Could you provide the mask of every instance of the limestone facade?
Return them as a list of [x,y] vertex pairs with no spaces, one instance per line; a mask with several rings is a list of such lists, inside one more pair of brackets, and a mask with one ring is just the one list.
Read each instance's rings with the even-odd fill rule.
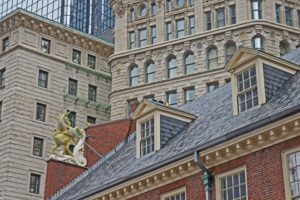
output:
[[[129,101],[134,100],[140,101],[146,96],[152,95],[157,99],[167,101],[167,94],[171,91],[177,93],[177,105],[181,106],[186,102],[185,95],[185,89],[194,88],[196,97],[205,94],[208,90],[208,85],[212,83],[221,86],[229,80],[229,74],[223,69],[226,62],[226,55],[230,54],[227,50],[230,44],[237,48],[241,46],[248,47],[254,47],[255,37],[260,37],[261,41],[260,45],[264,51],[277,56],[284,52],[296,48],[300,40],[299,34],[300,16],[300,1],[284,0],[286,1],[262,0],[255,1],[249,0],[224,1],[176,0],[142,1],[132,0],[128,1],[116,0],[110,0],[116,16],[115,35],[115,52],[109,59],[112,70],[112,91],[110,95],[111,113],[111,119],[119,119],[127,116],[130,112]],[[185,58],[191,52],[194,56],[194,71],[187,75],[185,71]],[[170,57],[176,57],[177,61],[176,66],[177,70],[174,77],[168,79],[168,62]],[[147,83],[145,66],[149,63],[154,63],[155,69],[155,77],[153,82]],[[209,53],[211,49],[217,49],[216,65],[209,67]],[[130,70],[134,67],[139,68],[135,74],[137,84],[130,85]],[[171,26],[170,36],[174,39],[168,39],[168,26]]]
[[[0,96],[1,107],[0,138],[0,199],[18,199],[39,200],[44,199],[45,176],[47,165],[46,161],[49,157],[53,142],[53,130],[56,124],[56,116],[68,110],[76,112],[76,125],[84,129],[87,125],[87,116],[96,118],[96,123],[110,120],[108,95],[111,89],[111,77],[108,65],[108,57],[113,51],[113,45],[79,32],[73,30],[23,11],[18,10],[4,18],[0,23],[0,39],[1,43],[0,62],[1,79]],[[77,80],[77,96],[68,94],[69,78]],[[88,94],[88,85],[97,86],[97,93],[95,101],[89,101]],[[40,71],[48,73],[47,87],[40,87],[39,76]],[[72,55],[73,49],[81,52],[81,64],[74,63]],[[50,40],[50,53],[42,52],[42,39]],[[91,69],[87,65],[88,54],[96,57],[95,69]],[[37,117],[41,112],[38,104],[44,105],[44,119]],[[32,175],[39,178],[39,188],[36,188],[37,182],[30,180]],[[38,148],[34,142],[35,138],[40,142]]]

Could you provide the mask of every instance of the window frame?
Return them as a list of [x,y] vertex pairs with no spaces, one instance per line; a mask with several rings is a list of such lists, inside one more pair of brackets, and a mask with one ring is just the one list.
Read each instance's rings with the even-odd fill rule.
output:
[[[139,70],[138,65],[134,64],[132,64],[129,68],[128,70],[129,84],[130,87],[138,86],[139,84]],[[136,75],[132,75],[132,71],[136,68],[137,69],[137,73]],[[133,80],[134,80],[137,79],[137,83],[135,84],[133,84]]]
[[[95,70],[96,69],[97,57],[94,55],[88,54],[87,57],[87,67],[89,67],[91,69]],[[90,65],[91,63],[90,62],[90,58],[93,58],[94,59],[92,65]]]
[[[262,19],[263,12],[261,11],[263,10],[262,7],[262,0],[252,0],[250,1],[251,7],[251,19],[254,20],[258,20]],[[257,2],[258,4],[258,8],[256,9],[254,9],[254,3]],[[256,18],[256,11],[258,15],[258,18]]]
[[[42,158],[44,157],[44,151],[45,143],[45,139],[41,137],[37,136],[33,136],[32,143],[31,148],[32,146],[31,150],[32,154],[31,155],[35,157]],[[42,142],[42,146],[40,150],[41,152],[42,153],[38,155],[34,153],[35,147],[35,139],[41,140]]]
[[166,40],[168,41],[173,39],[173,28],[172,21],[169,21],[165,23],[166,29]]
[[[76,64],[81,65],[82,56],[82,52],[80,50],[74,49],[72,51],[72,62]],[[76,53],[78,55],[80,56],[77,58],[75,58]],[[79,60],[76,60],[77,59]]]
[[188,17],[189,23],[189,34],[191,35],[195,34],[195,16],[193,15]]
[[[178,104],[178,100],[177,91],[175,90],[169,90],[171,91],[166,91],[166,101],[169,105],[170,106],[177,106]],[[170,97],[169,99],[170,95],[174,95],[175,93],[176,98],[176,102],[177,103],[171,104],[169,101]]]
[[[147,28],[142,28],[138,30],[138,40],[139,44],[138,42],[138,47],[140,48],[144,47],[148,45],[147,36]],[[146,37],[141,37],[142,35],[143,33],[145,36]]]
[[[48,107],[46,103],[36,102],[35,107],[35,117],[34,117],[36,121],[45,123],[47,119],[47,107]],[[38,113],[38,106],[43,106],[44,108],[44,112],[42,113]],[[42,117],[42,119],[37,118],[41,115],[38,114],[43,114]]]
[[[140,141],[139,139],[140,147],[140,157],[146,156],[146,155],[150,154],[155,151],[155,118],[156,117],[152,116],[140,122],[139,121],[140,131]],[[149,122],[149,134],[147,137],[145,132],[145,137],[142,137],[143,125],[147,122]],[[147,141],[149,138],[153,141],[150,141],[151,148],[149,152],[148,153],[147,146]],[[145,145],[146,151],[145,153],[143,150],[142,150],[144,146],[141,144],[145,141],[146,141]],[[150,133],[152,128],[153,128],[153,132],[152,134]],[[153,121],[153,124],[150,123]]]
[[[38,69],[38,87],[46,89],[48,89],[49,83],[49,72],[45,70],[41,69]],[[46,76],[46,80],[44,80],[41,79],[41,74],[45,74]],[[42,80],[43,83],[43,81],[45,82],[44,84],[46,85],[40,84]]]
[[[265,49],[265,39],[262,35],[258,34],[258,35],[253,36],[251,40],[252,46],[252,48],[257,50],[264,51]],[[257,48],[256,45],[255,39],[259,39],[258,38],[260,39],[260,48]]]
[[204,11],[205,19],[205,30],[207,31],[212,30],[212,11],[210,10],[205,12]]
[[[67,110],[68,115],[67,116],[70,121],[71,125],[71,127],[74,127],[72,128],[76,127],[76,124],[77,112],[71,110]],[[70,117],[71,115],[75,117],[72,118]]]
[[151,33],[151,44],[155,44],[157,41],[157,30],[156,25],[154,25],[150,27]]
[[0,124],[2,120],[3,110],[3,100],[0,100]]
[[181,38],[185,37],[185,19],[183,18],[179,19],[177,19],[176,22],[176,38]]
[[135,31],[133,30],[134,31],[129,31],[128,34],[128,41],[129,49],[134,49],[136,45],[135,44]]
[[[219,54],[217,46],[213,46],[215,45],[208,47],[207,50],[207,69],[209,70],[218,68]],[[213,51],[211,50],[216,50],[216,57],[210,57],[210,51]],[[215,61],[216,62],[216,66],[212,66],[212,64],[213,62],[211,61]]]
[[288,159],[288,155],[295,153],[300,152],[300,147],[296,147],[286,150],[282,151],[281,155],[282,159],[282,168],[283,172],[284,186],[286,200],[291,200],[295,197],[292,197],[291,190],[290,181],[289,168]]
[[275,4],[275,13],[276,21],[277,23],[281,23],[281,6],[283,5],[276,3]]
[[[216,80],[216,81],[206,83],[207,91],[205,92],[209,93],[216,89],[220,87],[219,81]],[[211,87],[209,86],[215,86],[212,90],[208,89]]]
[[187,192],[186,187],[183,187],[170,191],[166,193],[161,194],[160,196],[160,200],[165,200],[174,196],[178,194],[180,194],[184,192],[185,194],[185,198],[183,199],[187,200]]
[[[154,61],[150,60],[151,61],[147,61],[145,65],[145,83],[150,83],[155,82],[155,71],[156,73],[155,68],[156,67]],[[154,69],[154,70],[149,72],[148,69],[152,64]],[[154,76],[153,80],[149,81],[149,75],[153,75]]]
[[[221,7],[221,8],[216,9],[216,28],[220,28],[226,26],[226,18],[225,11],[225,7]],[[221,17],[221,18],[218,17],[222,16]]]
[[10,44],[10,40],[8,35],[6,38],[5,36],[2,40],[2,52],[6,52],[9,48]]
[[[226,42],[224,47],[225,53],[225,63],[228,63],[229,61],[235,53],[237,50],[236,43],[233,41],[229,41],[227,42]],[[234,47],[235,51],[234,50],[233,54],[229,54],[229,51],[231,47]]]
[[229,5],[230,15],[230,24],[232,25],[237,23],[236,8],[236,4],[231,4],[233,5]]
[[[77,96],[78,92],[78,81],[75,79],[69,78],[68,81],[68,95]],[[74,82],[75,84],[75,86],[76,87],[72,88],[70,82]],[[74,93],[70,91],[74,90],[75,92]]]
[[88,87],[88,100],[93,102],[97,102],[97,86],[96,86],[89,84]]
[[242,166],[237,168],[221,173],[215,175],[215,181],[216,195],[216,199],[222,199],[221,190],[221,179],[228,176],[233,175],[240,172],[244,171],[245,177],[245,183],[246,189],[245,187],[246,193],[246,199],[248,199],[248,185],[247,174],[247,170],[246,166]]
[[[166,68],[167,66],[167,78],[170,79],[175,78],[179,75],[177,74],[178,72],[178,63],[177,58],[176,56],[172,54],[173,55],[168,56],[166,60],[167,61],[166,66],[167,64]],[[170,68],[170,64],[172,60],[175,60],[176,64],[175,62],[175,66],[171,67]],[[171,71],[175,70],[173,71],[175,71],[175,75],[173,76],[171,76]]]
[[[192,102],[196,99],[196,93],[195,86],[190,86],[192,87],[188,87],[183,89],[184,91],[184,104],[186,104]],[[192,91],[194,92],[194,98],[192,99],[187,100],[187,96],[188,92],[189,92]]]
[[[184,71],[185,75],[189,75],[195,73],[196,62],[194,53],[190,51],[184,54]],[[187,63],[187,59],[189,56],[193,56],[193,61],[195,62]],[[190,68],[192,67],[193,67],[193,68],[192,72],[190,72],[188,73],[189,70],[186,69]]]
[[[91,116],[87,116],[87,123],[91,124],[93,124],[91,125],[96,124],[96,117]],[[94,120],[93,123],[90,123],[89,120],[91,120],[89,119]]]
[[5,85],[5,76],[6,68],[5,67],[1,69],[0,72],[0,87],[4,87]]
[[[293,12],[294,9],[291,7],[286,6],[285,9],[285,24],[288,26],[292,26],[294,25],[294,21]],[[288,13],[291,15],[287,15]],[[287,16],[288,16],[290,17],[288,18]]]
[[[30,172],[29,175],[28,186],[28,190],[27,190],[29,194],[38,195],[44,194],[43,193],[41,185],[42,179],[42,174],[34,172]],[[36,192],[31,192],[30,190],[32,185],[31,178],[33,176],[38,176],[38,191]]]
[[[47,39],[43,37],[41,39],[41,50],[43,53],[50,54],[51,52],[51,40]],[[48,49],[44,48],[43,43],[44,42],[48,42]],[[46,51],[43,50],[46,49]]]

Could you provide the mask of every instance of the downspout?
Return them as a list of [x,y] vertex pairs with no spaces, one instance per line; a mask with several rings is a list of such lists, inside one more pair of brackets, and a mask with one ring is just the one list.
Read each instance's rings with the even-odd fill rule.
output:
[[194,161],[203,173],[202,180],[205,187],[205,192],[206,200],[212,200],[212,189],[213,177],[207,169],[202,162],[200,157],[200,153],[197,151],[195,151],[194,154]]

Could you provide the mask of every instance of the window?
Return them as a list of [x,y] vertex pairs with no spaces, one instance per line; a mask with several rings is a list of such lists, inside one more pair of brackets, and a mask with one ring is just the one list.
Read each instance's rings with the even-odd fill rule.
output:
[[194,0],[189,0],[189,5],[192,6],[194,5]]
[[276,17],[276,21],[277,23],[281,23],[281,5],[277,4],[275,6]]
[[285,7],[285,11],[286,23],[288,26],[293,26],[293,9],[288,7]]
[[40,121],[45,122],[46,114],[46,106],[45,104],[37,103],[36,106],[36,120]]
[[3,86],[4,86],[5,82],[5,72],[6,68],[4,68],[0,70],[0,87]]
[[145,17],[147,13],[147,9],[145,5],[141,5],[140,10],[140,15],[141,17]]
[[177,7],[179,8],[184,6],[185,0],[176,0]]
[[150,83],[154,81],[155,81],[155,65],[153,61],[149,62],[146,64],[146,70],[145,68],[146,74],[146,83]]
[[290,50],[288,42],[284,41],[281,41],[279,46],[280,52],[280,56],[282,56],[288,53]]
[[152,119],[146,121],[142,123],[141,124],[141,139],[140,143],[141,151],[141,156],[147,155],[148,154],[154,151],[154,118],[150,118]]
[[166,194],[162,195],[162,196],[161,200],[186,200],[186,193],[185,188],[182,188],[175,191],[172,191]]
[[130,67],[129,70],[129,85],[132,86],[137,86],[138,84],[139,77],[138,66],[136,65],[134,65]]
[[218,9],[216,10],[217,18],[217,28],[225,26],[225,9],[223,8]]
[[185,74],[188,75],[194,73],[195,69],[195,61],[194,54],[191,52],[187,54],[185,58]]
[[176,34],[177,38],[181,38],[184,37],[185,34],[184,19],[180,19],[182,20],[177,20],[176,23]]
[[236,5],[230,5],[229,10],[230,8],[230,24],[236,24]]
[[76,125],[76,112],[70,111],[66,111],[68,112],[68,116],[67,114],[69,121],[70,119],[71,127],[75,127]]
[[175,56],[171,55],[167,60],[167,62],[168,78],[173,78],[177,76],[177,61]]
[[132,7],[129,11],[129,19],[130,21],[134,21],[135,19],[135,13],[133,8]]
[[172,22],[167,22],[166,25],[166,38],[167,40],[171,40],[172,38]]
[[147,30],[146,29],[142,29],[140,30],[139,31],[139,47],[143,47],[147,45]]
[[70,95],[77,96],[77,80],[71,79],[69,79],[69,85],[68,94]]
[[128,108],[127,107],[128,115],[129,116],[133,113],[134,113],[139,104],[138,100],[135,98],[133,99],[127,100]]
[[157,11],[156,8],[156,4],[157,3],[153,2],[151,4],[151,15],[154,16],[155,16]]
[[166,0],[166,12],[168,12],[172,11],[172,0]]
[[167,101],[170,106],[176,106],[177,104],[177,92],[175,91],[170,91],[166,93]]
[[189,34],[194,34],[195,32],[195,20],[194,16],[190,16],[189,19]]
[[195,88],[193,87],[189,88],[188,88],[184,90],[185,98],[185,103],[187,103],[192,102],[195,98]]
[[218,52],[217,47],[213,46],[214,47],[210,47],[208,50],[208,69],[212,69],[217,67],[218,65]]
[[213,82],[211,83],[207,83],[207,91],[208,93],[211,92],[219,87],[219,83],[217,82]]
[[131,49],[135,48],[135,35],[134,31],[130,31],[132,32],[129,32],[129,49]]
[[297,11],[298,19],[298,26],[300,29],[300,10]]
[[207,11],[209,12],[205,12],[206,27],[206,30],[211,30],[212,28],[211,15],[211,11]]
[[236,51],[236,46],[234,42],[228,42],[225,46],[225,54],[226,58],[225,59],[226,63],[229,61]]
[[151,26],[151,44],[155,44],[156,42],[156,26]]
[[3,105],[3,101],[0,101],[0,123],[2,120],[2,113]]
[[73,50],[72,59],[73,62],[77,64],[81,64],[81,52],[77,50]]
[[298,200],[300,197],[300,177],[299,173],[300,167],[300,151],[298,150],[299,151],[294,151],[290,153],[286,153],[284,156],[284,158],[285,162],[284,162],[286,170],[285,175],[286,183],[288,184],[286,188],[289,190],[286,192],[287,199],[296,200]]
[[92,124],[96,124],[96,118],[95,117],[87,116],[87,123]]
[[41,49],[43,53],[51,54],[50,53],[51,41],[44,38],[42,38],[41,43]]
[[9,46],[9,37],[7,37],[3,39],[2,42],[2,51],[4,52],[8,50]]
[[33,144],[33,150],[32,154],[36,156],[42,157],[43,155],[43,146],[44,140],[40,138],[36,137],[34,137]]
[[246,200],[247,198],[246,185],[246,178],[245,171],[243,170],[232,173],[218,178],[218,182],[220,189],[218,192],[217,196],[222,197],[219,199],[234,200]]
[[262,19],[262,13],[261,4],[261,0],[251,0],[252,15],[252,19],[255,20]]
[[40,192],[40,183],[41,175],[36,174],[32,173],[30,175],[30,180],[29,191],[30,193],[39,194]]
[[96,102],[97,94],[97,87],[92,85],[89,85],[88,88],[88,100],[91,101]]
[[260,35],[256,35],[258,36],[253,37],[252,42],[252,48],[254,48],[258,50],[262,50],[263,52],[264,48],[264,40],[262,36]]
[[48,72],[41,70],[39,70],[38,81],[38,86],[40,87],[47,88],[48,86]]
[[254,66],[250,69],[245,71],[238,75],[237,74],[238,90],[238,103],[240,112],[246,111],[247,110],[258,105],[258,94],[257,87],[256,70]]
[[88,61],[87,66],[92,69],[95,69],[96,67],[96,57],[92,55],[89,55],[88,53]]

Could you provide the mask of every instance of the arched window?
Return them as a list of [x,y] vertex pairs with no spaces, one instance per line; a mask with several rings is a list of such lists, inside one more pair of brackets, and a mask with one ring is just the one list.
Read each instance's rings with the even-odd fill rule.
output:
[[252,48],[259,50],[262,50],[263,52],[264,48],[264,38],[260,35],[256,35],[258,36],[254,36],[252,39]]
[[208,63],[207,61],[208,65],[208,69],[212,69],[217,67],[218,65],[218,52],[217,47],[213,46],[209,48],[207,52],[209,53],[207,53],[208,57],[207,55]]
[[176,77],[177,73],[177,61],[175,56],[173,55],[172,55],[168,57],[167,60],[167,64],[168,78],[172,78]]
[[145,68],[145,79],[146,83],[150,83],[155,81],[155,65],[153,61],[150,61],[146,63]]
[[290,51],[289,43],[286,41],[281,41],[279,45],[280,52],[280,56],[282,56],[286,54]]
[[185,2],[185,0],[176,0],[177,6],[178,7],[183,7]]
[[147,9],[145,5],[143,3],[140,7],[140,13],[139,13],[141,17],[145,17],[147,13]]
[[231,41],[229,43],[228,41],[225,45],[225,59],[226,63],[229,61],[236,51],[236,46],[235,42]]
[[188,75],[194,73],[195,69],[195,60],[193,52],[190,52],[186,54],[185,59],[185,74]]
[[135,15],[134,8],[131,8],[129,11],[129,20],[131,21],[135,20]]
[[132,86],[137,86],[138,84],[139,74],[138,70],[138,66],[134,64],[134,66],[133,64],[130,68],[129,66],[129,85]]

